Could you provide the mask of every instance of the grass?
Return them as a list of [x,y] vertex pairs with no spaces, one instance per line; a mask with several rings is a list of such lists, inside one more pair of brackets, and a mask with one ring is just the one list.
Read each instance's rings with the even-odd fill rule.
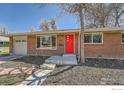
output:
[[10,54],[7,52],[1,52],[0,50],[0,56],[8,56]]
[[0,47],[0,56],[8,56],[9,54],[9,48],[7,47]]
[[6,76],[0,76],[0,85],[15,85],[23,81],[24,79],[24,77],[23,76],[19,76],[9,75],[10,76],[4,75]]

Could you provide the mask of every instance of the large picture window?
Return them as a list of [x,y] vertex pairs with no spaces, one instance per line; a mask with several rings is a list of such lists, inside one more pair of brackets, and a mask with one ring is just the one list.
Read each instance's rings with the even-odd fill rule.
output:
[[43,35],[41,36],[37,36],[37,48],[50,49],[55,49],[56,47],[56,35]]
[[88,44],[92,43],[94,44],[97,43],[103,43],[103,37],[102,33],[86,33],[88,34],[84,34],[84,43],[90,43]]

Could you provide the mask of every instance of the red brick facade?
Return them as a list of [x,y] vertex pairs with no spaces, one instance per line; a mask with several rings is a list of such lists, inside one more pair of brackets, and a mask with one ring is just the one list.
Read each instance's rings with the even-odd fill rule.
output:
[[85,44],[85,56],[88,57],[101,57],[99,56],[104,57],[121,58],[124,58],[124,44],[121,44],[121,32],[114,32],[110,33],[104,33],[103,36],[103,44]]
[[9,38],[9,53],[12,54],[13,52],[13,37],[11,35]]
[[30,35],[32,36],[28,36],[27,40],[28,44],[27,42],[28,47],[27,45],[28,49],[27,47],[28,51],[27,49],[28,55],[60,55],[64,54],[64,35],[57,35],[57,49],[51,50],[53,49],[37,49],[36,46],[36,36],[34,35]]
[[[52,49],[54,50],[50,49],[37,49],[36,46],[36,36],[34,35],[27,36],[27,46],[28,48],[27,49],[28,55],[61,55],[65,53],[65,43],[64,45],[65,41],[65,35],[63,34],[61,35],[57,35],[57,49]],[[75,50],[74,48],[76,55],[78,53],[78,49],[77,51],[78,47],[78,34],[76,34],[75,37]]]
[[[115,32],[107,33],[107,32],[105,33],[104,31],[103,36],[103,44],[85,44],[85,57],[103,57],[124,58],[124,44],[121,44],[121,32]],[[36,36],[34,35],[28,35],[27,38],[27,54],[30,55],[42,55],[40,56],[47,55],[61,55],[65,53],[65,38],[64,34],[61,34],[57,35],[57,48],[56,50],[48,49],[50,50],[42,49],[37,49],[36,46]],[[77,55],[78,51],[78,34],[75,34],[75,52]],[[10,53],[12,53],[13,49],[12,51],[13,44],[13,40],[11,36],[10,38]]]

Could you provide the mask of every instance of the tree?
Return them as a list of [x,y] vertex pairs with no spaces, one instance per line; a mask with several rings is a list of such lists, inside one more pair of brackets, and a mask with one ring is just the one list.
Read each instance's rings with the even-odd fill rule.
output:
[[97,3],[98,4],[94,3],[96,4],[92,4],[89,6],[88,13],[88,17],[90,18],[86,19],[85,18],[86,22],[89,22],[89,24],[87,24],[87,27],[93,27],[97,28],[102,27],[119,27],[120,25],[120,20],[124,13],[124,6],[123,6],[124,4],[121,4],[117,3],[119,4],[107,3],[108,4],[104,3],[99,3],[101,4]]
[[80,56],[82,64],[84,61],[85,63],[84,50],[84,28],[85,24],[84,21],[86,12],[89,6],[89,4],[83,3],[76,3],[72,4],[62,4],[60,8],[65,11],[63,12],[65,13],[74,14],[75,16],[75,13],[78,17],[80,21],[80,50],[81,48],[80,52]]
[[107,27],[108,25],[108,23],[107,25],[110,14],[112,10],[110,7],[110,4],[106,4],[102,3],[98,4],[99,3],[95,4],[91,4],[89,9],[88,12],[89,13],[91,17],[90,22],[91,22],[90,26],[98,28],[101,27]]
[[117,4],[114,3],[112,4],[110,4],[110,6],[112,10],[112,15],[114,22],[114,27],[120,27],[120,20],[124,13],[124,4],[115,3]]
[[57,28],[56,24],[56,20],[53,18],[49,19],[51,20],[45,21],[47,20],[42,20],[40,24],[40,29],[43,31],[48,31],[53,30],[51,31],[56,31]]
[[0,27],[0,35],[7,35],[8,33],[8,32],[5,27]]
[[50,30],[49,26],[49,22],[45,21],[47,20],[42,20],[40,24],[40,29],[43,31],[49,31]]
[[80,52],[81,58],[81,62],[85,62],[84,51],[84,20],[85,8],[85,4],[82,5],[81,3],[79,6],[79,11],[78,11],[80,19],[80,25],[81,29],[80,40],[80,44],[81,54]]
[[51,18],[50,23],[51,29],[52,31],[56,31],[57,27],[56,26],[56,22],[54,18]]

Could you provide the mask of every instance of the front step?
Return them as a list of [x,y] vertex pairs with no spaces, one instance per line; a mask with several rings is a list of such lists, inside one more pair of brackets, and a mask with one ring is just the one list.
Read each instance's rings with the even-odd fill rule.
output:
[[52,56],[44,61],[46,62],[44,63],[48,63],[49,65],[49,63],[52,64],[56,64],[61,65],[62,63],[62,56]]
[[46,62],[44,63],[51,64],[64,65],[77,65],[77,60],[76,55],[72,54],[65,54],[62,56],[52,56],[44,61]]
[[72,54],[64,54],[63,57],[63,64],[73,65],[77,65],[77,60],[76,55]]
[[53,70],[56,66],[55,64],[48,64],[44,63],[44,64],[40,66],[40,70],[41,69]]

